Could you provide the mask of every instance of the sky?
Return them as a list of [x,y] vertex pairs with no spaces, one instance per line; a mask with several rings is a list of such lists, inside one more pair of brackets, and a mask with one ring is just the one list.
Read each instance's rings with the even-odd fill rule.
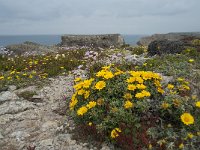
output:
[[149,34],[175,32],[191,32],[200,31],[200,0],[0,0],[0,35],[15,35],[38,34],[104,34],[109,33],[132,34]]

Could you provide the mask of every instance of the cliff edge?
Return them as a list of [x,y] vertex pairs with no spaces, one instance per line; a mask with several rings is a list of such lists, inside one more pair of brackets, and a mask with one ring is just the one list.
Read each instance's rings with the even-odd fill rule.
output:
[[181,32],[179,33],[175,33],[159,34],[154,34],[154,35],[141,38],[137,43],[139,45],[148,46],[152,41],[159,40],[164,40],[177,41],[181,41],[185,43],[185,44],[189,43],[193,40],[196,39],[200,39],[200,32]]

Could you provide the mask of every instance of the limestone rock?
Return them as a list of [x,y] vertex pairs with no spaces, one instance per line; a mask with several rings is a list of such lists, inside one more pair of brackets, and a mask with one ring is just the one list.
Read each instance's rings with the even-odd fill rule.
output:
[[124,40],[120,34],[106,34],[104,35],[65,35],[61,37],[62,41],[60,45],[63,47],[83,46],[94,47],[99,47],[103,48],[113,46],[117,47],[122,45],[125,44]]
[[6,102],[1,105],[0,106],[0,115],[9,114],[13,114],[24,111],[29,109],[34,108],[34,107],[33,103],[26,101],[9,101],[7,102]]
[[13,91],[17,89],[18,88],[14,85],[10,85],[8,88],[9,91]]
[[16,100],[20,98],[16,95],[16,94],[9,91],[4,91],[6,92],[1,92],[0,95],[0,102],[4,102],[10,100]]
[[176,40],[181,41],[185,43],[186,46],[191,45],[191,41],[195,39],[200,39],[200,32],[185,32],[181,33],[175,33],[159,34],[155,34],[151,36],[144,37],[139,40],[137,44],[140,45],[147,46],[152,42],[156,40],[163,40],[178,41]]

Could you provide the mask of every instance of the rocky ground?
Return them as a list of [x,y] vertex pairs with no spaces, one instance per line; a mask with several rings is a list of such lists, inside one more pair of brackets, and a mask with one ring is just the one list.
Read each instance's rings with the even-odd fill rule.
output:
[[[40,89],[36,86],[32,86],[22,89],[18,89],[14,86],[10,86],[8,91],[4,91],[0,93],[0,149],[3,150],[44,150],[83,150],[93,150],[97,149],[95,146],[88,143],[82,143],[73,139],[72,136],[72,132],[71,132],[74,128],[73,122],[70,118],[66,112],[66,98],[69,99],[72,94],[73,76],[69,75],[70,76],[61,76],[54,78],[50,78],[50,83],[46,85]],[[18,96],[25,91],[32,91],[37,93],[33,97],[27,100]],[[103,150],[109,150],[110,148],[104,143],[101,148]]]

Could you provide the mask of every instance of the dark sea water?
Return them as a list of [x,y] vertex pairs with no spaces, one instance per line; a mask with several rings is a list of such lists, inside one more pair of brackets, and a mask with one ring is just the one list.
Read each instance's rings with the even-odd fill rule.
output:
[[[29,41],[34,42],[45,45],[53,45],[57,44],[61,42],[61,35],[11,35],[1,36],[0,34],[0,47],[4,47],[8,45],[15,44],[24,43],[22,42]],[[124,38],[126,43],[132,45],[136,45],[137,41],[142,37],[145,35],[123,35]]]

